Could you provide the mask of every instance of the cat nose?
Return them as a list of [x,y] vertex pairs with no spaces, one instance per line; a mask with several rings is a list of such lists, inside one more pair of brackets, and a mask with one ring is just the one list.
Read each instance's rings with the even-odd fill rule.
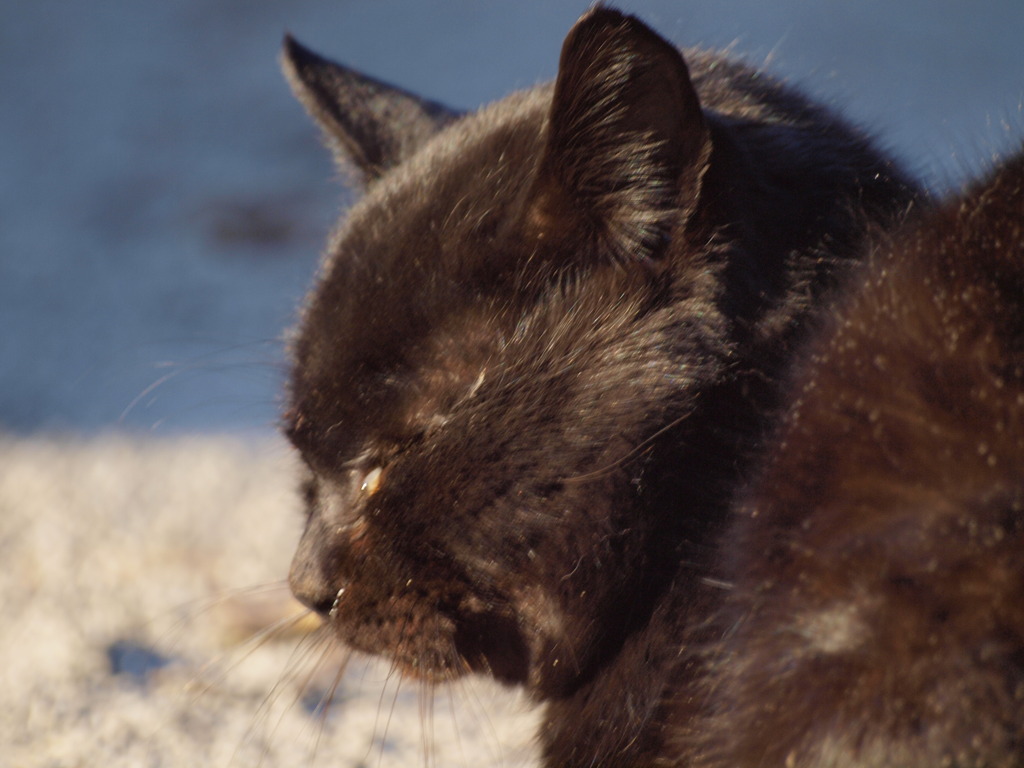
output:
[[326,589],[322,581],[309,578],[308,568],[302,567],[297,569],[293,566],[289,574],[289,586],[296,599],[307,607],[324,617],[328,616],[334,604],[336,593]]
[[339,589],[325,577],[315,545],[316,536],[311,536],[308,531],[303,536],[293,558],[289,572],[288,582],[293,595],[304,605],[325,617],[329,614],[334,605]]
[[299,562],[297,558],[293,560],[288,579],[290,589],[297,600],[325,618],[332,610],[338,592],[315,572],[321,570],[314,565]]

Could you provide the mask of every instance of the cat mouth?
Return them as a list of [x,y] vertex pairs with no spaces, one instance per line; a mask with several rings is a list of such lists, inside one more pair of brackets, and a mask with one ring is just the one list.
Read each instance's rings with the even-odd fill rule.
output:
[[528,679],[530,654],[524,635],[515,618],[495,611],[460,612],[454,616],[443,610],[425,610],[422,604],[408,596],[388,598],[386,611],[379,605],[359,604],[357,590],[346,588],[341,590],[325,619],[332,627],[339,641],[358,652],[391,658],[405,676],[429,683],[448,682],[469,673],[488,675],[507,685],[524,684]]

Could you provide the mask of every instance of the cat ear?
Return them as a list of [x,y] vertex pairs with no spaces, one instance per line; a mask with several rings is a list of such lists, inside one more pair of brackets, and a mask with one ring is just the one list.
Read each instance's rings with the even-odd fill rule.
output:
[[599,251],[621,262],[649,262],[659,256],[671,228],[696,201],[710,154],[710,139],[686,65],[679,51],[637,19],[599,6],[581,18],[564,41],[549,120],[547,145],[528,219],[539,237],[558,238],[560,232],[589,231],[599,245]]
[[375,179],[384,171],[403,161],[443,126],[458,117],[458,113],[323,58],[301,45],[290,36],[285,36],[282,55],[283,70],[296,96],[320,127],[340,163],[352,160],[367,180]]

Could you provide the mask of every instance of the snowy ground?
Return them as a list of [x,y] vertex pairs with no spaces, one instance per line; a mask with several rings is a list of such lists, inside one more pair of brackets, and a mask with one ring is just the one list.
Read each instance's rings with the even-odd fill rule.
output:
[[428,699],[380,666],[354,658],[338,680],[344,656],[317,640],[312,620],[261,636],[260,629],[303,613],[289,599],[281,579],[299,520],[290,491],[292,464],[278,444],[243,445],[235,439],[206,436],[141,441],[118,435],[82,440],[0,439],[0,603],[5,609],[0,638],[0,767],[43,768],[70,766],[178,768],[193,767],[404,766],[429,764],[473,767],[526,765],[535,716],[521,701],[490,686],[467,683]]
[[[283,598],[258,601],[242,587],[281,581],[297,531],[289,457],[273,434],[282,364],[281,339],[313,271],[325,233],[347,197],[305,117],[277,72],[276,54],[284,29],[335,58],[454,106],[470,108],[554,75],[560,41],[585,2],[432,0],[295,0],[257,3],[240,0],[97,1],[0,3],[0,354],[0,602],[6,609],[0,639],[0,738],[0,766],[155,765],[423,765],[421,698],[412,690],[381,689],[387,671],[353,664],[322,729],[310,702],[331,683],[331,660],[294,706],[296,683],[273,689],[303,633],[293,630],[250,653],[231,644],[292,609]],[[640,0],[624,3],[680,44],[727,46],[798,82],[873,130],[935,188],[955,186],[1024,134],[1024,5],[1017,0],[966,3],[949,0],[777,0]],[[490,689],[461,688],[434,703],[429,751],[439,765],[517,765],[530,759],[522,749],[532,716],[515,698],[479,705]]]

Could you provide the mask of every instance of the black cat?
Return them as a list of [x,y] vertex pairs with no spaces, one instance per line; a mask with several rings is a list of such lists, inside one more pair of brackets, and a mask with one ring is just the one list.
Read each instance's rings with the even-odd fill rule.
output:
[[892,224],[916,197],[914,186],[859,133],[763,73],[709,52],[679,52],[634,18],[600,7],[583,16],[565,40],[557,81],[463,116],[327,61],[288,39],[284,59],[291,84],[341,157],[361,169],[367,190],[334,237],[322,275],[310,296],[294,345],[286,431],[308,466],[308,521],[289,578],[296,596],[325,617],[342,643],[389,657],[404,671],[430,683],[480,671],[525,688],[548,708],[540,737],[548,766],[646,764],[669,755],[667,720],[690,673],[680,652],[684,628],[704,606],[696,599],[733,489],[776,397],[774,384],[808,312],[860,248],[867,229]]
[[677,710],[676,723],[695,723],[682,733],[683,752],[693,766],[837,766],[1012,766],[1024,760],[1024,157],[1021,152],[964,196],[950,201],[876,250],[806,353],[791,386],[791,403],[759,476],[742,498],[724,544],[720,579],[733,585],[709,636],[708,673],[701,690]]

